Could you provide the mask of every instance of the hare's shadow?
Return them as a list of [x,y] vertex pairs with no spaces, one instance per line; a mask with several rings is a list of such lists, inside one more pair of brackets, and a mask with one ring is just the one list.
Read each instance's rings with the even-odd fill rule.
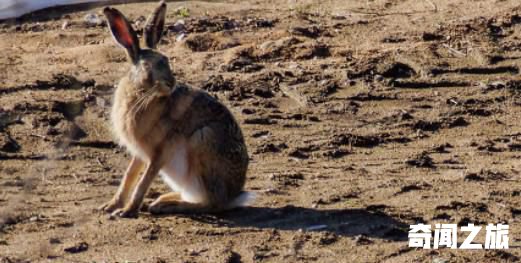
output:
[[325,231],[334,233],[340,236],[354,236],[363,235],[370,237],[396,241],[402,241],[407,240],[407,233],[409,225],[383,213],[378,211],[370,211],[363,209],[336,209],[326,210],[291,206],[277,208],[257,207],[247,207],[241,208],[215,215],[184,215],[193,219],[207,223],[233,228],[240,227],[297,231],[297,230],[312,231]]

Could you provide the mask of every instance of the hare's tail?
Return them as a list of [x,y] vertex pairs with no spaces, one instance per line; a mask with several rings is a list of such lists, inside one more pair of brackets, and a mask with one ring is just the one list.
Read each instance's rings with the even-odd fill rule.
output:
[[254,192],[250,192],[244,191],[242,193],[233,200],[226,206],[226,209],[231,209],[235,208],[242,207],[252,204],[255,200],[256,199],[256,195]]

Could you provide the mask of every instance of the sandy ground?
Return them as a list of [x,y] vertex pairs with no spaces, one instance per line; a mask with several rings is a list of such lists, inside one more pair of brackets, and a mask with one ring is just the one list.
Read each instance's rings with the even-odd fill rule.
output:
[[[178,80],[209,91],[229,107],[243,127],[251,159],[246,189],[259,195],[253,206],[215,215],[176,215],[157,217],[144,212],[136,219],[112,219],[95,209],[114,194],[130,156],[113,142],[108,120],[114,83],[130,68],[124,53],[113,42],[104,23],[85,23],[86,14],[102,14],[99,5],[46,10],[15,21],[0,22],[0,258],[0,262],[436,262],[518,262],[521,257],[521,160],[521,76],[521,7],[517,0],[431,1],[396,0],[350,1],[261,1],[170,2],[167,17],[167,33],[159,47],[170,59]],[[407,237],[410,223],[503,224],[510,224],[510,249],[469,251],[448,249],[430,250],[408,248]],[[139,30],[156,3],[117,4]],[[147,203],[169,189],[158,179],[147,194]],[[483,244],[485,236],[483,229],[476,239]],[[185,28],[174,24],[184,18]],[[187,6],[189,13],[175,10]],[[458,242],[465,240],[461,231]]]

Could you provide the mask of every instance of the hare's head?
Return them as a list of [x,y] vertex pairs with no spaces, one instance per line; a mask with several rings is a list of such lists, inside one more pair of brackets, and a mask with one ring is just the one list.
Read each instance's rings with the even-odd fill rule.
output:
[[166,6],[165,2],[161,0],[160,4],[147,20],[144,30],[144,41],[146,48],[141,48],[137,34],[123,14],[118,10],[107,6],[103,11],[107,19],[110,30],[116,42],[125,49],[132,64],[130,76],[132,81],[142,88],[162,87],[164,89],[172,89],[175,83],[175,79],[169,65],[169,59],[155,49],[161,38],[165,22]]

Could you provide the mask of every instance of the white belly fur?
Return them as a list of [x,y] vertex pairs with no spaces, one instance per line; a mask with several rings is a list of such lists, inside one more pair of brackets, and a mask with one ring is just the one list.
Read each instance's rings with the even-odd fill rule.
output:
[[187,151],[184,145],[180,145],[175,149],[174,154],[168,163],[161,169],[160,174],[164,182],[175,192],[179,193],[183,201],[194,203],[202,203],[206,198],[204,188],[203,188],[198,176],[189,174],[188,160]]

